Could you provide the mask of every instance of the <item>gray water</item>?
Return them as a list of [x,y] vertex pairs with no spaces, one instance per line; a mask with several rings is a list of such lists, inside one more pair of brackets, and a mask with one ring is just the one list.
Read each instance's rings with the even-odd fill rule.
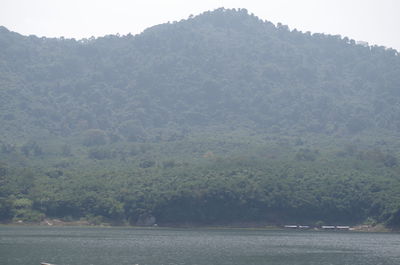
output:
[[38,265],[42,262],[54,263],[60,265],[108,265],[112,264],[169,265],[281,265],[400,265],[400,234],[337,232],[285,231],[219,229],[171,229],[155,228],[149,229],[115,228],[67,227],[20,227],[0,226],[0,265]]

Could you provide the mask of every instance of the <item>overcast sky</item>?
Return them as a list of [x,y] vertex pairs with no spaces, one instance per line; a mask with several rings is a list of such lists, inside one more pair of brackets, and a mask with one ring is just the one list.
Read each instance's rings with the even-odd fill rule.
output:
[[288,26],[292,29],[297,28],[298,30],[342,35],[357,40],[362,40],[374,44],[400,49],[400,0],[262,0],[145,0],[141,1],[131,0],[0,0],[0,24],[13,31],[26,35],[33,34],[39,36],[81,38],[111,34],[139,33],[148,27],[165,22],[186,19],[191,14],[196,15],[205,11],[215,9],[219,7],[232,8],[246,8],[250,12],[265,20],[269,20],[275,24],[279,22]]

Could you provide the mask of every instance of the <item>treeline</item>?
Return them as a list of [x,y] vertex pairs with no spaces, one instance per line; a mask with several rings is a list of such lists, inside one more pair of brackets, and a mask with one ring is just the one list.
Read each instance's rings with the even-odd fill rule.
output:
[[[400,188],[399,167],[396,157],[390,152],[374,149],[358,149],[353,146],[346,146],[337,152],[329,153],[300,146],[286,147],[285,151],[275,152],[274,147],[264,146],[265,152],[254,151],[248,156],[227,154],[222,156],[221,147],[203,153],[200,157],[189,159],[159,156],[160,152],[152,146],[146,155],[137,154],[132,159],[118,162],[116,158],[99,159],[87,157],[87,164],[76,165],[73,157],[60,159],[53,168],[43,167],[50,158],[42,157],[35,167],[28,168],[12,167],[2,162],[0,171],[1,181],[0,195],[2,220],[39,221],[45,217],[56,217],[69,221],[84,218],[96,223],[107,222],[116,224],[129,223],[134,225],[147,216],[153,216],[158,224],[227,224],[237,222],[259,222],[275,224],[281,224],[285,222],[313,224],[332,224],[383,223],[393,227],[399,227],[400,196],[398,192]],[[179,143],[184,146],[191,143]]]

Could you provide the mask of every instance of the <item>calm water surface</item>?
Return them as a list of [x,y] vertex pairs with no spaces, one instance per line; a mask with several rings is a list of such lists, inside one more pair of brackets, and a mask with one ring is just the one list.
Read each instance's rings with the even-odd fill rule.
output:
[[313,265],[400,265],[400,234],[334,232],[278,231],[252,230],[182,229],[164,229],[160,228],[148,229],[118,228],[60,227],[20,227],[0,226],[0,265],[39,265],[41,261],[63,265],[108,265],[112,264],[169,265]]

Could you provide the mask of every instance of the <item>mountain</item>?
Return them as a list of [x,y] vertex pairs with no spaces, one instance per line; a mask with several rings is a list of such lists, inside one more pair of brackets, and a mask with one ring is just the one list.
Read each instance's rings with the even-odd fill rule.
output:
[[107,36],[102,38],[77,41],[73,40],[26,37],[1,29],[2,119],[13,136],[32,137],[32,131],[49,136],[69,136],[87,129],[95,128],[123,135],[124,123],[135,123],[138,127],[149,128],[208,126],[236,126],[243,123],[254,129],[270,131],[272,127],[283,132],[299,133],[310,132],[329,134],[357,133],[366,130],[383,129],[397,131],[400,125],[398,120],[399,108],[400,61],[397,51],[380,47],[364,47],[347,38],[318,34],[310,35],[262,21],[243,10],[238,11],[221,9],[185,21],[155,26],[136,36]]
[[397,194],[400,186],[398,158],[400,119],[400,58],[397,50],[360,44],[346,37],[305,33],[262,20],[242,9],[225,9],[221,8],[185,20],[154,26],[137,35],[115,35],[81,40],[24,36],[0,26],[0,158],[1,164],[0,213],[4,219],[40,219],[46,216],[119,220],[134,222],[152,214],[162,223],[187,222],[210,223],[214,222],[261,221],[277,223],[285,221],[325,222],[385,222],[389,225],[399,225],[400,199]]

